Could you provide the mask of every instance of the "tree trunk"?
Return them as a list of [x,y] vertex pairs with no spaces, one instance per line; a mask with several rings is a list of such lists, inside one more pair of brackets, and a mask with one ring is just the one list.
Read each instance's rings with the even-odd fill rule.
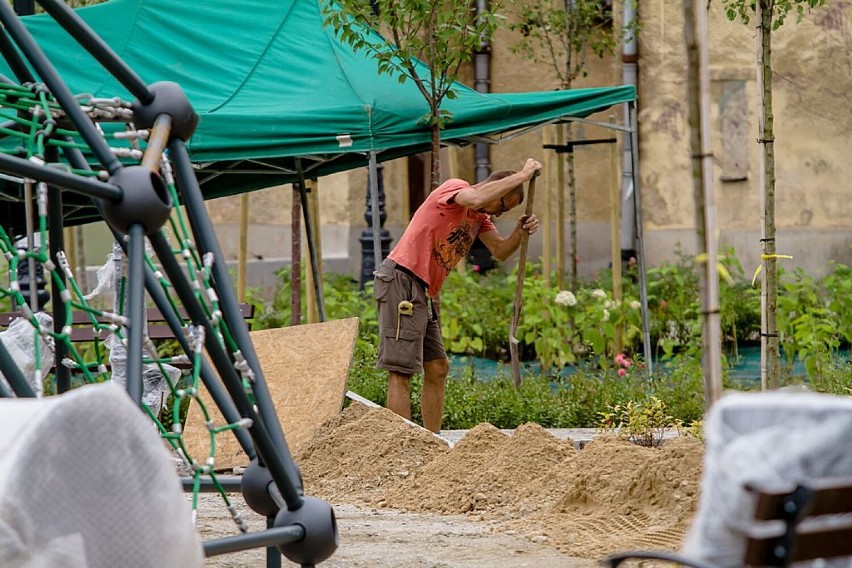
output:
[[762,330],[761,335],[761,382],[763,388],[776,389],[780,387],[780,355],[776,313],[777,307],[777,275],[775,231],[775,178],[772,94],[771,29],[774,0],[758,0],[755,7],[758,25],[757,42],[757,61],[758,91],[760,98],[760,108],[758,114],[762,163],[760,174],[762,178],[762,255],[764,268],[761,283]]
[[430,190],[434,190],[439,186],[440,180],[440,129],[438,124],[432,125],[431,142],[431,159],[430,182]]
[[567,137],[567,142],[569,149],[566,155],[568,180],[568,215],[569,227],[570,249],[569,253],[570,257],[569,267],[570,281],[570,290],[576,291],[578,287],[578,279],[577,270],[578,258],[577,229],[577,196],[574,154],[571,144],[573,139],[573,132],[572,123],[566,123]]
[[706,258],[699,272],[699,286],[702,305],[702,347],[705,390],[705,409],[709,410],[711,406],[721,395],[721,331],[715,227],[715,208],[714,203],[712,145],[710,139],[709,57],[707,51],[707,22],[706,9],[701,1],[683,0],[684,36],[687,49],[687,86],[688,118],[690,129],[690,146],[692,154],[693,190],[698,253]]

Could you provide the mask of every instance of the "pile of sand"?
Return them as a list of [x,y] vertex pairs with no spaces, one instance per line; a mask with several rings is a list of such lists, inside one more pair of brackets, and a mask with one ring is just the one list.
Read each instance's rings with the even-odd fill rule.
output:
[[634,548],[677,549],[696,509],[704,446],[692,437],[672,438],[659,448],[644,448],[613,436],[601,435],[577,453],[571,440],[561,441],[536,424],[524,424],[508,437],[490,424],[479,424],[452,448],[429,432],[407,423],[386,409],[353,405],[324,425],[296,457],[303,474],[306,492],[334,503],[364,504],[416,512],[469,515],[498,522],[501,529],[556,546],[573,555],[596,559],[608,553]]

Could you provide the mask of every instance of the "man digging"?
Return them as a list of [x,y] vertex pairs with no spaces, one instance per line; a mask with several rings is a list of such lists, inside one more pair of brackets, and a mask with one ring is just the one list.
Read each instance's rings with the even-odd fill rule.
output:
[[374,292],[378,307],[380,342],[377,367],[388,370],[387,408],[410,420],[410,376],[422,371],[424,376],[421,398],[421,411],[424,427],[434,432],[440,432],[443,412],[445,387],[449,364],[442,340],[439,316],[433,303],[450,271],[468,252],[477,236],[497,260],[504,261],[520,248],[523,233],[534,234],[539,226],[535,215],[521,215],[509,236],[502,237],[491,220],[520,205],[524,199],[523,185],[541,169],[540,163],[530,157],[521,171],[498,170],[482,182],[472,185],[462,179],[450,179],[434,190],[417,210],[398,243],[375,272]]

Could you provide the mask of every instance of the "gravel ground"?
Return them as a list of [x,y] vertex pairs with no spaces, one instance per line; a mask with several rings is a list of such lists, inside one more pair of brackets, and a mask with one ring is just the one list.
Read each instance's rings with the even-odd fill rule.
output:
[[[344,504],[334,505],[339,531],[339,548],[331,558],[319,565],[325,567],[370,568],[475,568],[556,567],[575,568],[596,566],[596,562],[567,556],[548,546],[541,536],[503,533],[493,530],[491,523],[475,521],[465,517],[407,513],[388,509],[372,509]],[[237,534],[236,528],[220,497],[214,494],[202,494],[199,507],[198,526],[202,539],[209,539]],[[206,564],[208,568],[245,568],[266,566],[265,549],[256,549],[209,558]],[[233,496],[235,505],[253,530],[263,530],[266,520],[250,511],[239,496]],[[281,566],[297,566],[284,558]]]

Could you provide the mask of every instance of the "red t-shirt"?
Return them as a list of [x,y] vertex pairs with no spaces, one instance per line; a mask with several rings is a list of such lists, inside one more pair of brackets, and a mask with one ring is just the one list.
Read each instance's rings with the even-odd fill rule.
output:
[[478,234],[497,229],[488,215],[449,201],[461,190],[471,188],[470,183],[460,179],[449,179],[430,194],[416,212],[400,240],[387,257],[410,270],[427,283],[429,296],[436,297],[450,271],[468,252]]

